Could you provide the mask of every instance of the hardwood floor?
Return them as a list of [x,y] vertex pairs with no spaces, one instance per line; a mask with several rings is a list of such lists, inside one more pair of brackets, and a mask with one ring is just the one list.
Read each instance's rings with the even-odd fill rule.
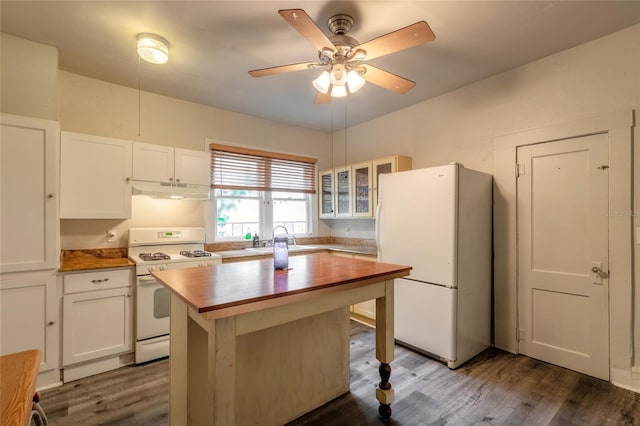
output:
[[[640,425],[640,394],[618,388],[607,382],[529,358],[491,348],[455,370],[450,370],[444,364],[397,345],[391,380],[396,392],[391,425]],[[148,425],[161,426],[168,425],[167,411],[168,389],[168,361],[164,359],[139,366],[132,366],[68,383],[60,387],[42,392],[42,405],[48,415],[51,426],[100,425]],[[317,425],[379,425],[375,389],[379,380],[377,363],[374,356],[375,335],[370,328],[352,321],[351,356],[351,391],[314,411],[292,422],[288,426]]]

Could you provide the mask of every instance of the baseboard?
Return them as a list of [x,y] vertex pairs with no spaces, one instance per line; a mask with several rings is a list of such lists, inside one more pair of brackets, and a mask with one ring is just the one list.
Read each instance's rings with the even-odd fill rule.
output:
[[62,378],[64,383],[101,373],[117,369],[124,366],[129,365],[134,363],[133,353],[120,355],[111,357],[63,367],[62,374]]

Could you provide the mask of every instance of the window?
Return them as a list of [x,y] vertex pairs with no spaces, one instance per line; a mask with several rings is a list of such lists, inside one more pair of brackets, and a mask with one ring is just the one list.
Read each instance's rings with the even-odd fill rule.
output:
[[284,226],[290,235],[309,235],[311,231],[311,206],[312,196],[315,192],[315,159],[303,157],[215,144],[211,144],[212,155],[211,178],[216,211],[216,240],[236,240],[251,239],[255,233],[262,239],[271,239],[274,226]]

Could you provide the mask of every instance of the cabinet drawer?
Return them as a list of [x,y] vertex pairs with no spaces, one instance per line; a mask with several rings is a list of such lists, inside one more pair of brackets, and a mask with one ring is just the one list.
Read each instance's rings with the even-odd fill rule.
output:
[[64,277],[64,294],[69,294],[89,291],[110,289],[131,286],[133,283],[134,275],[133,268],[127,268],[125,269],[101,270],[93,272],[85,272],[73,274],[66,274]]

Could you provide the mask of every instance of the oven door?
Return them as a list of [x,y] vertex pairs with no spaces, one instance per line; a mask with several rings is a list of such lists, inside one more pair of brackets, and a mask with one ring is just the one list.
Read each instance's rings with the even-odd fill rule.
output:
[[147,276],[139,276],[137,279],[137,302],[136,341],[169,334],[170,326],[170,293],[168,289],[161,284],[153,277],[149,275]]

